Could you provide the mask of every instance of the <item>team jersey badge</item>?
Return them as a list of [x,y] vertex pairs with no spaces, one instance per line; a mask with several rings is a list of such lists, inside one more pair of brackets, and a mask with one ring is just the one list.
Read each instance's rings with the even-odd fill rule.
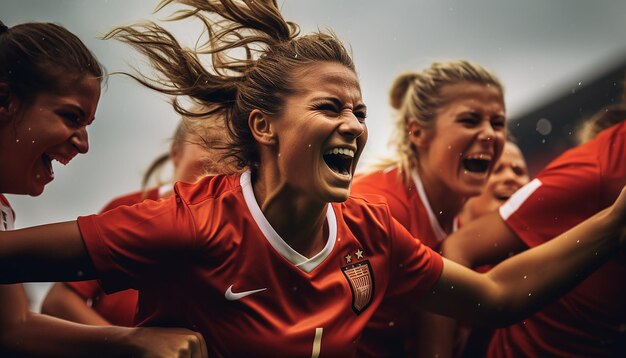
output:
[[[374,281],[371,266],[368,260],[357,262],[341,268],[344,275],[350,285],[352,293],[352,307],[356,314],[359,314],[368,307],[372,300],[374,289]],[[349,263],[352,263],[352,258],[345,260]]]

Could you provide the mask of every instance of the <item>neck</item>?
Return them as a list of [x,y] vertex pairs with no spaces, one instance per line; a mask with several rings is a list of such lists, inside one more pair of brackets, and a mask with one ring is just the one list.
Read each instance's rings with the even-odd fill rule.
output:
[[426,170],[420,170],[419,175],[422,182],[427,199],[439,224],[444,231],[449,234],[453,231],[454,220],[461,211],[468,198],[453,191],[442,182],[432,175],[432,173]]
[[252,177],[252,185],[256,200],[264,215],[274,229],[289,246],[305,257],[312,257],[324,248],[327,240],[326,214],[329,203],[322,203],[311,200],[301,191],[289,186],[279,174],[260,171]]

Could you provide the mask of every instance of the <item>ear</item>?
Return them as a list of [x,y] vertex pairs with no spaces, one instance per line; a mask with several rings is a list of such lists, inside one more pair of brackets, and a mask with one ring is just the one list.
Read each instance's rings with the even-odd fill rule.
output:
[[271,118],[258,109],[254,109],[249,115],[248,124],[253,136],[258,143],[262,145],[271,146],[275,145],[277,142],[276,137],[272,123]]
[[413,120],[408,123],[407,128],[409,132],[409,139],[412,144],[417,148],[423,149],[427,149],[429,145],[430,141],[430,136],[427,130],[418,124],[416,121]]
[[0,83],[0,120],[7,121],[15,110],[15,103],[11,103],[14,101],[14,97],[12,96],[8,85],[4,83]]
[[0,122],[8,122],[12,120],[18,110],[18,102],[16,96],[12,95],[8,85],[5,83],[0,83]]

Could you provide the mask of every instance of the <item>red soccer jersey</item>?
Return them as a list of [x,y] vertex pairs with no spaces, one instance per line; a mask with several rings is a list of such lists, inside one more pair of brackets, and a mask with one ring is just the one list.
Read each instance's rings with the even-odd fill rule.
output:
[[[133,326],[134,316],[136,311],[138,296],[137,291],[132,289],[116,292],[108,295],[104,293],[97,280],[88,280],[90,281],[69,282],[64,284],[74,291],[86,301],[91,301],[92,308],[101,316],[114,325],[123,326]],[[105,212],[122,205],[132,205],[140,202],[145,199],[157,200],[161,197],[159,193],[172,187],[169,185],[165,187],[151,189],[146,192],[141,191],[129,194],[116,198],[106,205],[101,212]]]
[[14,226],[15,216],[14,212],[7,199],[3,194],[0,194],[0,231],[13,230]]
[[[521,189],[500,208],[500,215],[517,236],[530,247],[540,245],[613,203],[626,181],[626,121],[604,131],[593,141],[568,151],[552,162],[531,182]],[[545,356],[615,357],[623,355],[626,326],[626,257],[623,250],[574,289],[557,301],[536,314],[519,323],[497,331],[490,344],[489,353],[491,357]]]
[[[392,216],[409,231],[412,236],[431,248],[436,249],[447,235],[438,222],[432,210],[421,181],[417,174],[412,175],[412,181],[407,185],[398,173],[398,168],[393,167],[389,169],[357,177],[351,189],[351,193],[362,194],[376,194],[382,196],[388,203]],[[411,352],[411,343],[413,339],[411,333],[414,329],[411,325],[411,315],[407,314],[406,307],[399,303],[397,298],[390,295],[385,299],[368,324],[359,347],[359,356],[381,357],[405,355],[408,348]]]
[[102,214],[79,218],[78,222],[85,243],[105,290],[113,291],[132,287],[141,290],[137,317],[140,324],[190,327],[203,334],[211,356],[354,356],[361,331],[386,294],[403,297],[407,306],[413,298],[431,289],[444,268],[441,257],[416,240],[393,219],[385,202],[355,196],[342,203],[328,205],[326,221],[328,234],[327,245],[312,258],[303,257],[286,244],[265,218],[254,197],[249,171],[241,175],[208,177],[194,184],[175,184],[176,196],[157,203],[148,201],[131,207],[121,207]]

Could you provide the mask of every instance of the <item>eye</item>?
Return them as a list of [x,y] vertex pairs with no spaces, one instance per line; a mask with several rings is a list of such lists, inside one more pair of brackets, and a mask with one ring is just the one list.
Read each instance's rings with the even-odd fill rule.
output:
[[353,113],[357,119],[361,122],[365,122],[367,115],[365,111],[354,111]]
[[513,166],[513,168],[512,169],[515,174],[519,176],[523,176],[527,175],[526,169],[522,167],[518,166]]
[[60,117],[62,117],[69,122],[74,125],[80,125],[83,117],[78,114],[73,112],[63,112],[59,114],[62,116]]
[[316,110],[335,114],[339,114],[340,112],[339,107],[334,104],[330,102],[327,102],[323,103],[316,104],[312,107]]
[[460,117],[457,121],[462,124],[469,127],[474,126],[478,124],[479,120],[473,117],[467,116],[463,116],[465,117]]
[[506,119],[503,117],[499,117],[492,119],[491,123],[493,128],[496,129],[501,129],[505,128],[506,124]]

